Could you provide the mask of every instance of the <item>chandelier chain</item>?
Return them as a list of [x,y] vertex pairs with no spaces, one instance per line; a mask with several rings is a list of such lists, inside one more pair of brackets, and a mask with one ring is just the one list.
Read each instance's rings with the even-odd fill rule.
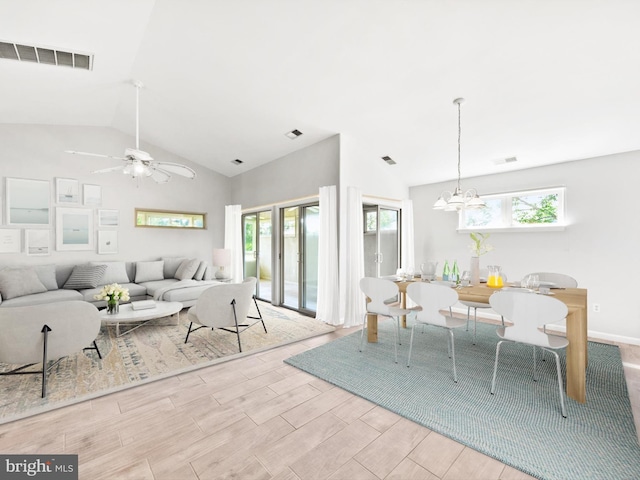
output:
[[461,180],[460,182],[461,174],[461,103],[457,103],[458,111],[458,161],[457,165],[458,173],[458,180],[457,185],[459,192],[461,189]]

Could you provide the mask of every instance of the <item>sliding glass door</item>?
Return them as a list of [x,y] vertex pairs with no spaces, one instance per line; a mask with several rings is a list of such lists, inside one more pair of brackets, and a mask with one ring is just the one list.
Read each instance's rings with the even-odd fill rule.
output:
[[244,260],[244,277],[256,277],[258,281],[256,287],[256,297],[271,302],[272,291],[272,215],[270,210],[266,211],[258,212],[243,215]]
[[396,209],[382,207],[375,205],[368,205],[363,208],[364,220],[364,251],[365,277],[381,277],[395,274],[400,264],[400,212]]
[[281,246],[282,254],[281,258],[282,272],[282,305],[302,312],[311,314],[315,312],[317,304],[318,260],[319,206],[314,205],[288,207],[281,209]]

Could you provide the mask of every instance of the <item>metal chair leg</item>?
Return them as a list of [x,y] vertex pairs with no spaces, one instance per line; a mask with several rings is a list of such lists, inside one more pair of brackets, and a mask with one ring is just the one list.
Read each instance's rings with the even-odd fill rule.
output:
[[473,345],[477,344],[476,343],[476,339],[477,323],[477,307],[474,307],[474,334]]
[[452,356],[453,366],[454,382],[457,383],[457,374],[456,367],[455,354],[455,350],[454,333],[452,329],[449,329]]
[[411,330],[410,345],[407,363],[407,367],[410,367],[410,362],[412,350],[413,341],[416,324],[414,324]]
[[560,398],[561,404],[561,411],[563,418],[567,418],[564,400],[563,386],[561,370],[560,366],[559,357],[557,353],[553,351],[549,351],[555,356],[556,363],[557,377],[558,381]]
[[499,354],[500,347],[503,342],[504,341],[500,341],[497,343],[496,350],[496,355],[494,365],[494,369],[490,393],[493,395],[495,391],[496,378]]
[[397,329],[396,327],[395,334],[394,343],[395,363],[398,363],[398,352],[399,332],[399,318],[397,317],[395,318]]
[[536,350],[536,346],[533,346],[533,362],[534,366],[533,373],[533,379],[536,383],[537,381],[537,368]]

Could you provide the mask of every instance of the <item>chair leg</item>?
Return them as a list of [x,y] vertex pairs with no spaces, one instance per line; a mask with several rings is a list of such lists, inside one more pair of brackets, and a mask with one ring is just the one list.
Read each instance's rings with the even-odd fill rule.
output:
[[561,405],[561,411],[563,418],[567,418],[564,400],[563,386],[561,370],[560,366],[559,357],[556,352],[551,352],[555,357],[558,382]]
[[259,308],[257,302],[256,296],[254,295],[253,297],[254,303],[256,307],[258,313],[258,317],[259,317],[262,323],[265,333],[268,333],[262,316]]
[[407,367],[410,367],[410,362],[412,350],[413,341],[416,324],[415,323],[412,327],[411,331],[410,344],[409,352],[408,354]]
[[477,344],[476,343],[476,339],[477,323],[477,307],[474,307],[474,334],[473,345]]
[[454,382],[457,383],[457,374],[456,367],[455,354],[455,350],[454,333],[452,329],[449,329],[452,356],[453,366]]
[[241,342],[240,337],[240,333],[238,321],[235,307],[236,303],[235,299],[231,300],[231,304],[233,312],[236,331],[238,344],[239,346],[239,352],[242,352]]
[[471,307],[469,305],[468,307],[467,316],[466,331],[470,330],[469,329],[470,313],[470,311]]
[[52,331],[49,326],[45,324],[40,332],[44,334],[43,343],[43,349],[42,372],[42,398],[45,398],[47,390],[46,390],[48,363],[47,355],[48,337],[48,332]]
[[500,347],[503,342],[504,341],[499,341],[497,344],[496,351],[496,355],[494,365],[494,369],[490,393],[493,395],[495,391],[496,378],[499,354]]
[[537,382],[537,369],[536,348],[537,347],[533,346],[533,362],[534,366],[533,373],[533,380]]
[[99,359],[102,359],[101,353],[99,349],[95,340],[94,339],[93,344],[95,349],[99,357]]
[[397,328],[396,328],[395,332],[394,347],[395,359],[395,363],[398,363],[398,357],[397,359],[398,352],[399,332],[399,316],[395,318]]
[[186,344],[188,340],[189,336],[192,331],[193,322],[190,322],[190,323],[187,335],[186,336],[185,341],[184,343]]

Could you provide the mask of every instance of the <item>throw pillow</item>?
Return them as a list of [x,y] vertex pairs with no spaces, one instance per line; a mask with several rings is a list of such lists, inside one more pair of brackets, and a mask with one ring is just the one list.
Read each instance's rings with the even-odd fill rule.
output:
[[98,285],[106,285],[116,283],[121,284],[125,284],[130,282],[126,269],[125,262],[115,262],[90,262],[90,265],[104,265],[107,267],[105,272],[102,277],[99,281]]
[[200,263],[199,259],[189,259],[183,261],[180,265],[176,271],[174,278],[179,280],[183,280],[192,279],[198,268]]
[[136,268],[135,283],[140,283],[152,281],[163,280],[164,278],[164,261],[160,260],[161,261],[156,261],[136,262]]
[[48,291],[39,278],[34,268],[17,268],[15,269],[4,269],[0,271],[0,290],[3,299],[8,300],[12,298],[38,293],[42,293]]
[[196,280],[203,280],[204,276],[207,266],[207,262],[205,261],[201,261],[196,272],[193,277]]
[[164,261],[164,278],[167,279],[171,278],[175,278],[175,274],[180,264],[187,258],[183,257],[165,257],[161,259]]
[[79,265],[75,266],[69,278],[63,286],[64,289],[83,289],[96,288],[100,282],[107,268],[107,266],[103,264],[99,265]]
[[55,265],[41,265],[35,267],[36,274],[42,283],[47,289],[49,291],[59,289],[56,277],[56,270]]

